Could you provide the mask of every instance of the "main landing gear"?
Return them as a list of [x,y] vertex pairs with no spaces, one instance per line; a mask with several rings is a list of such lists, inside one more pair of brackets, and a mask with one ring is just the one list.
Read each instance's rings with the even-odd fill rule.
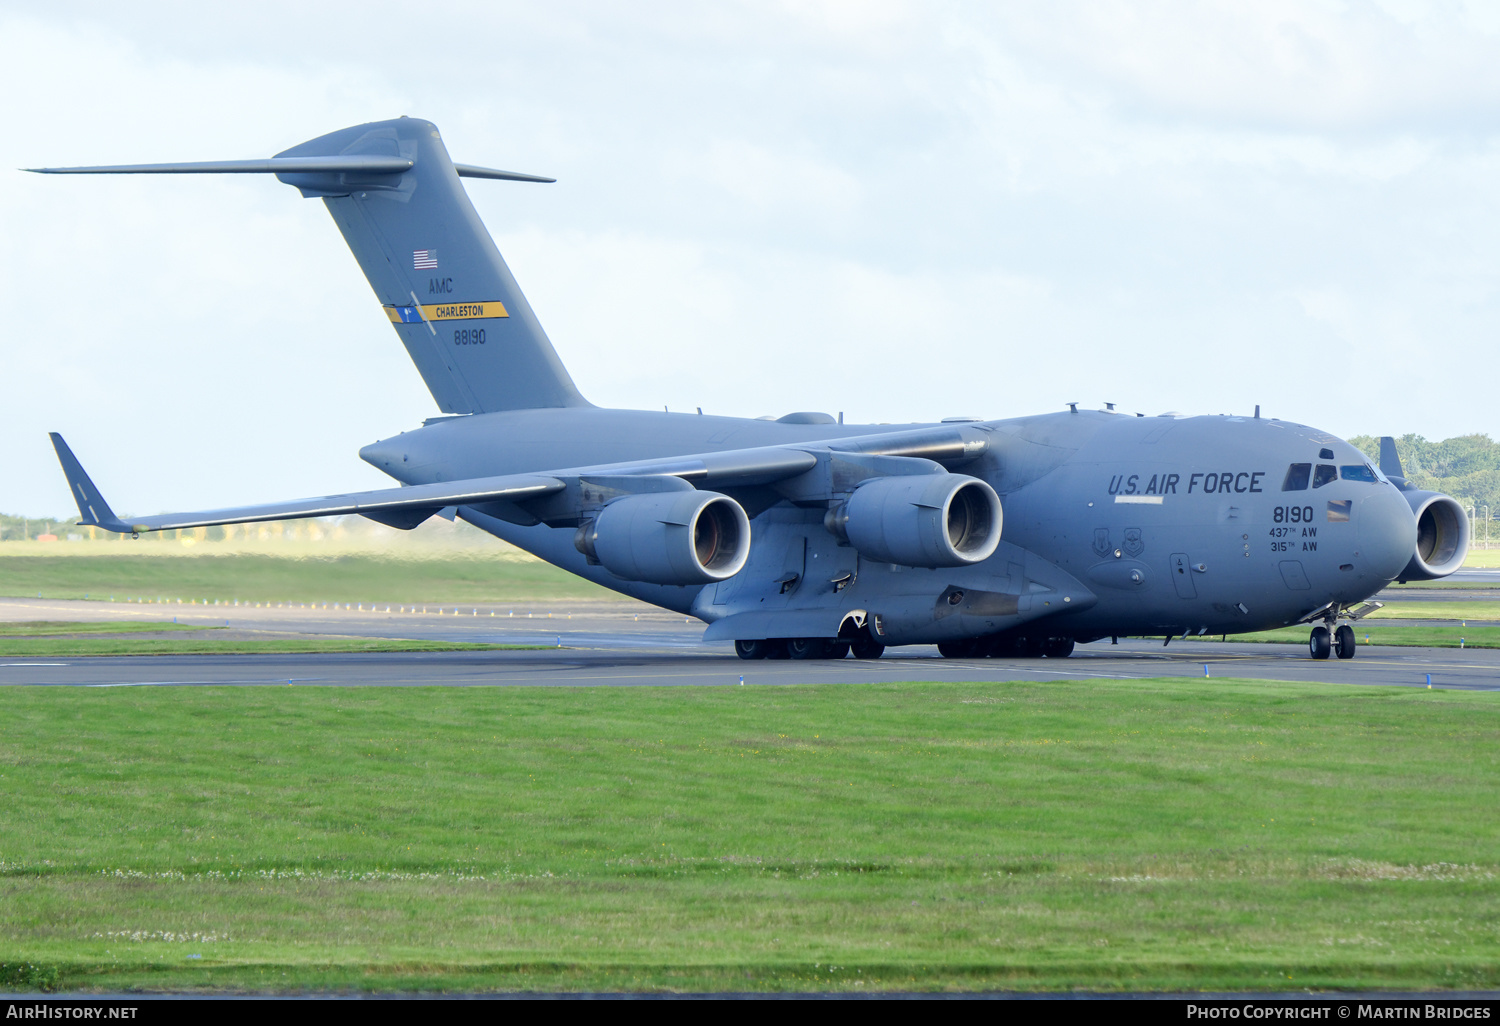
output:
[[1019,637],[1007,635],[991,636],[950,641],[938,643],[937,647],[941,655],[946,658],[1021,657],[1067,658],[1074,651],[1075,639],[1068,637]]
[[852,653],[856,659],[877,659],[883,654],[885,646],[866,636],[831,639],[813,638],[739,640],[735,642],[735,653],[744,660],[775,659],[817,660],[845,658]]
[[1356,638],[1352,628],[1349,624],[1340,625],[1333,631],[1328,624],[1320,624],[1312,629],[1309,641],[1309,651],[1312,659],[1327,659],[1336,652],[1338,659],[1352,659],[1356,651]]

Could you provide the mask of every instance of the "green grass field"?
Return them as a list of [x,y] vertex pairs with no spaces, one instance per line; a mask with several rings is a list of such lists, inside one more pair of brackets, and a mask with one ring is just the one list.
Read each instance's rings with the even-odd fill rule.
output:
[[1462,621],[1467,620],[1500,621],[1500,601],[1429,601],[1405,602],[1388,602],[1383,608],[1370,615],[1368,620],[1399,619],[1426,619]]
[[[1371,618],[1353,624],[1358,645],[1384,645],[1402,647],[1453,647],[1500,648],[1500,627],[1437,623],[1429,624],[1393,624],[1376,621]],[[1307,644],[1311,627],[1304,625],[1250,634],[1228,636],[1231,642],[1264,643],[1269,642]],[[1198,638],[1192,635],[1186,640],[1217,641],[1221,638],[1215,635]]]
[[1500,567],[1500,547],[1493,548],[1471,548],[1466,557],[1464,565],[1468,567],[1492,568]]
[[0,642],[13,639],[106,634],[125,634],[170,632],[175,633],[201,631],[204,627],[168,622],[117,621],[82,622],[64,621],[32,621],[12,622],[0,621]]
[[[0,622],[0,658],[197,654],[325,653],[532,649],[540,646],[318,635],[249,637],[238,634],[223,635],[221,628],[137,621],[81,623],[53,621]],[[137,635],[149,633],[170,636],[145,638]]]
[[[300,547],[293,556],[260,553],[198,554],[151,550],[136,554],[104,553],[6,556],[0,551],[0,595],[72,599],[181,598],[185,600],[422,603],[497,603],[611,597],[615,594],[535,559],[501,558],[483,550],[421,551],[408,558],[386,553],[348,552],[328,556],[306,555]],[[117,550],[122,543],[90,547]],[[69,549],[52,546],[63,554]]]
[[230,688],[0,689],[0,979],[20,988],[481,989],[1480,988],[1500,986],[1500,719],[1494,694],[1233,681],[1176,680],[702,688],[432,689]]
[[385,652],[434,652],[472,650],[532,649],[540,646],[474,643],[392,638],[326,637],[247,639],[217,639],[209,628],[202,635],[162,639],[116,638],[99,638],[0,640],[0,658],[52,658],[98,656],[148,656],[198,654],[295,654]]

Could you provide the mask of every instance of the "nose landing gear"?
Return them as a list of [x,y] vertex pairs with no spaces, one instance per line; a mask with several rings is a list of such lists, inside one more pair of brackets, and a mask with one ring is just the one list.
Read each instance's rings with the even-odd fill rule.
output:
[[1339,659],[1349,659],[1355,657],[1356,643],[1355,635],[1350,625],[1345,624],[1338,627],[1334,637],[1334,648]]
[[1309,641],[1309,651],[1312,659],[1327,660],[1331,652],[1331,636],[1328,627],[1320,625],[1312,629]]
[[1331,654],[1336,654],[1339,659],[1347,660],[1353,658],[1356,652],[1356,638],[1351,626],[1346,623],[1331,630],[1331,623],[1318,625],[1312,629],[1309,641],[1309,652],[1312,659],[1328,659]]

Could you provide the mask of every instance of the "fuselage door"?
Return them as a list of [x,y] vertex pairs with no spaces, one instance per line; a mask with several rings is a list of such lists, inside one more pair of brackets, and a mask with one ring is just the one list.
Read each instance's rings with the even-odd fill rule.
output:
[[1173,553],[1170,558],[1171,576],[1179,598],[1192,599],[1196,598],[1196,590],[1192,575],[1193,571],[1187,555],[1182,553]]

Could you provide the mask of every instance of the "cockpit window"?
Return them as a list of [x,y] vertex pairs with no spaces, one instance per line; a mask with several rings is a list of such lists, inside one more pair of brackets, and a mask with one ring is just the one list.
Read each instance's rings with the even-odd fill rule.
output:
[[1318,488],[1337,480],[1338,475],[1338,471],[1335,466],[1326,464],[1319,464],[1316,468],[1313,480],[1313,488]]
[[1369,483],[1376,483],[1377,479],[1374,470],[1366,464],[1346,465],[1340,466],[1340,477],[1346,481],[1355,481]]
[[1295,463],[1290,465],[1283,483],[1282,492],[1307,490],[1312,465],[1308,463]]

